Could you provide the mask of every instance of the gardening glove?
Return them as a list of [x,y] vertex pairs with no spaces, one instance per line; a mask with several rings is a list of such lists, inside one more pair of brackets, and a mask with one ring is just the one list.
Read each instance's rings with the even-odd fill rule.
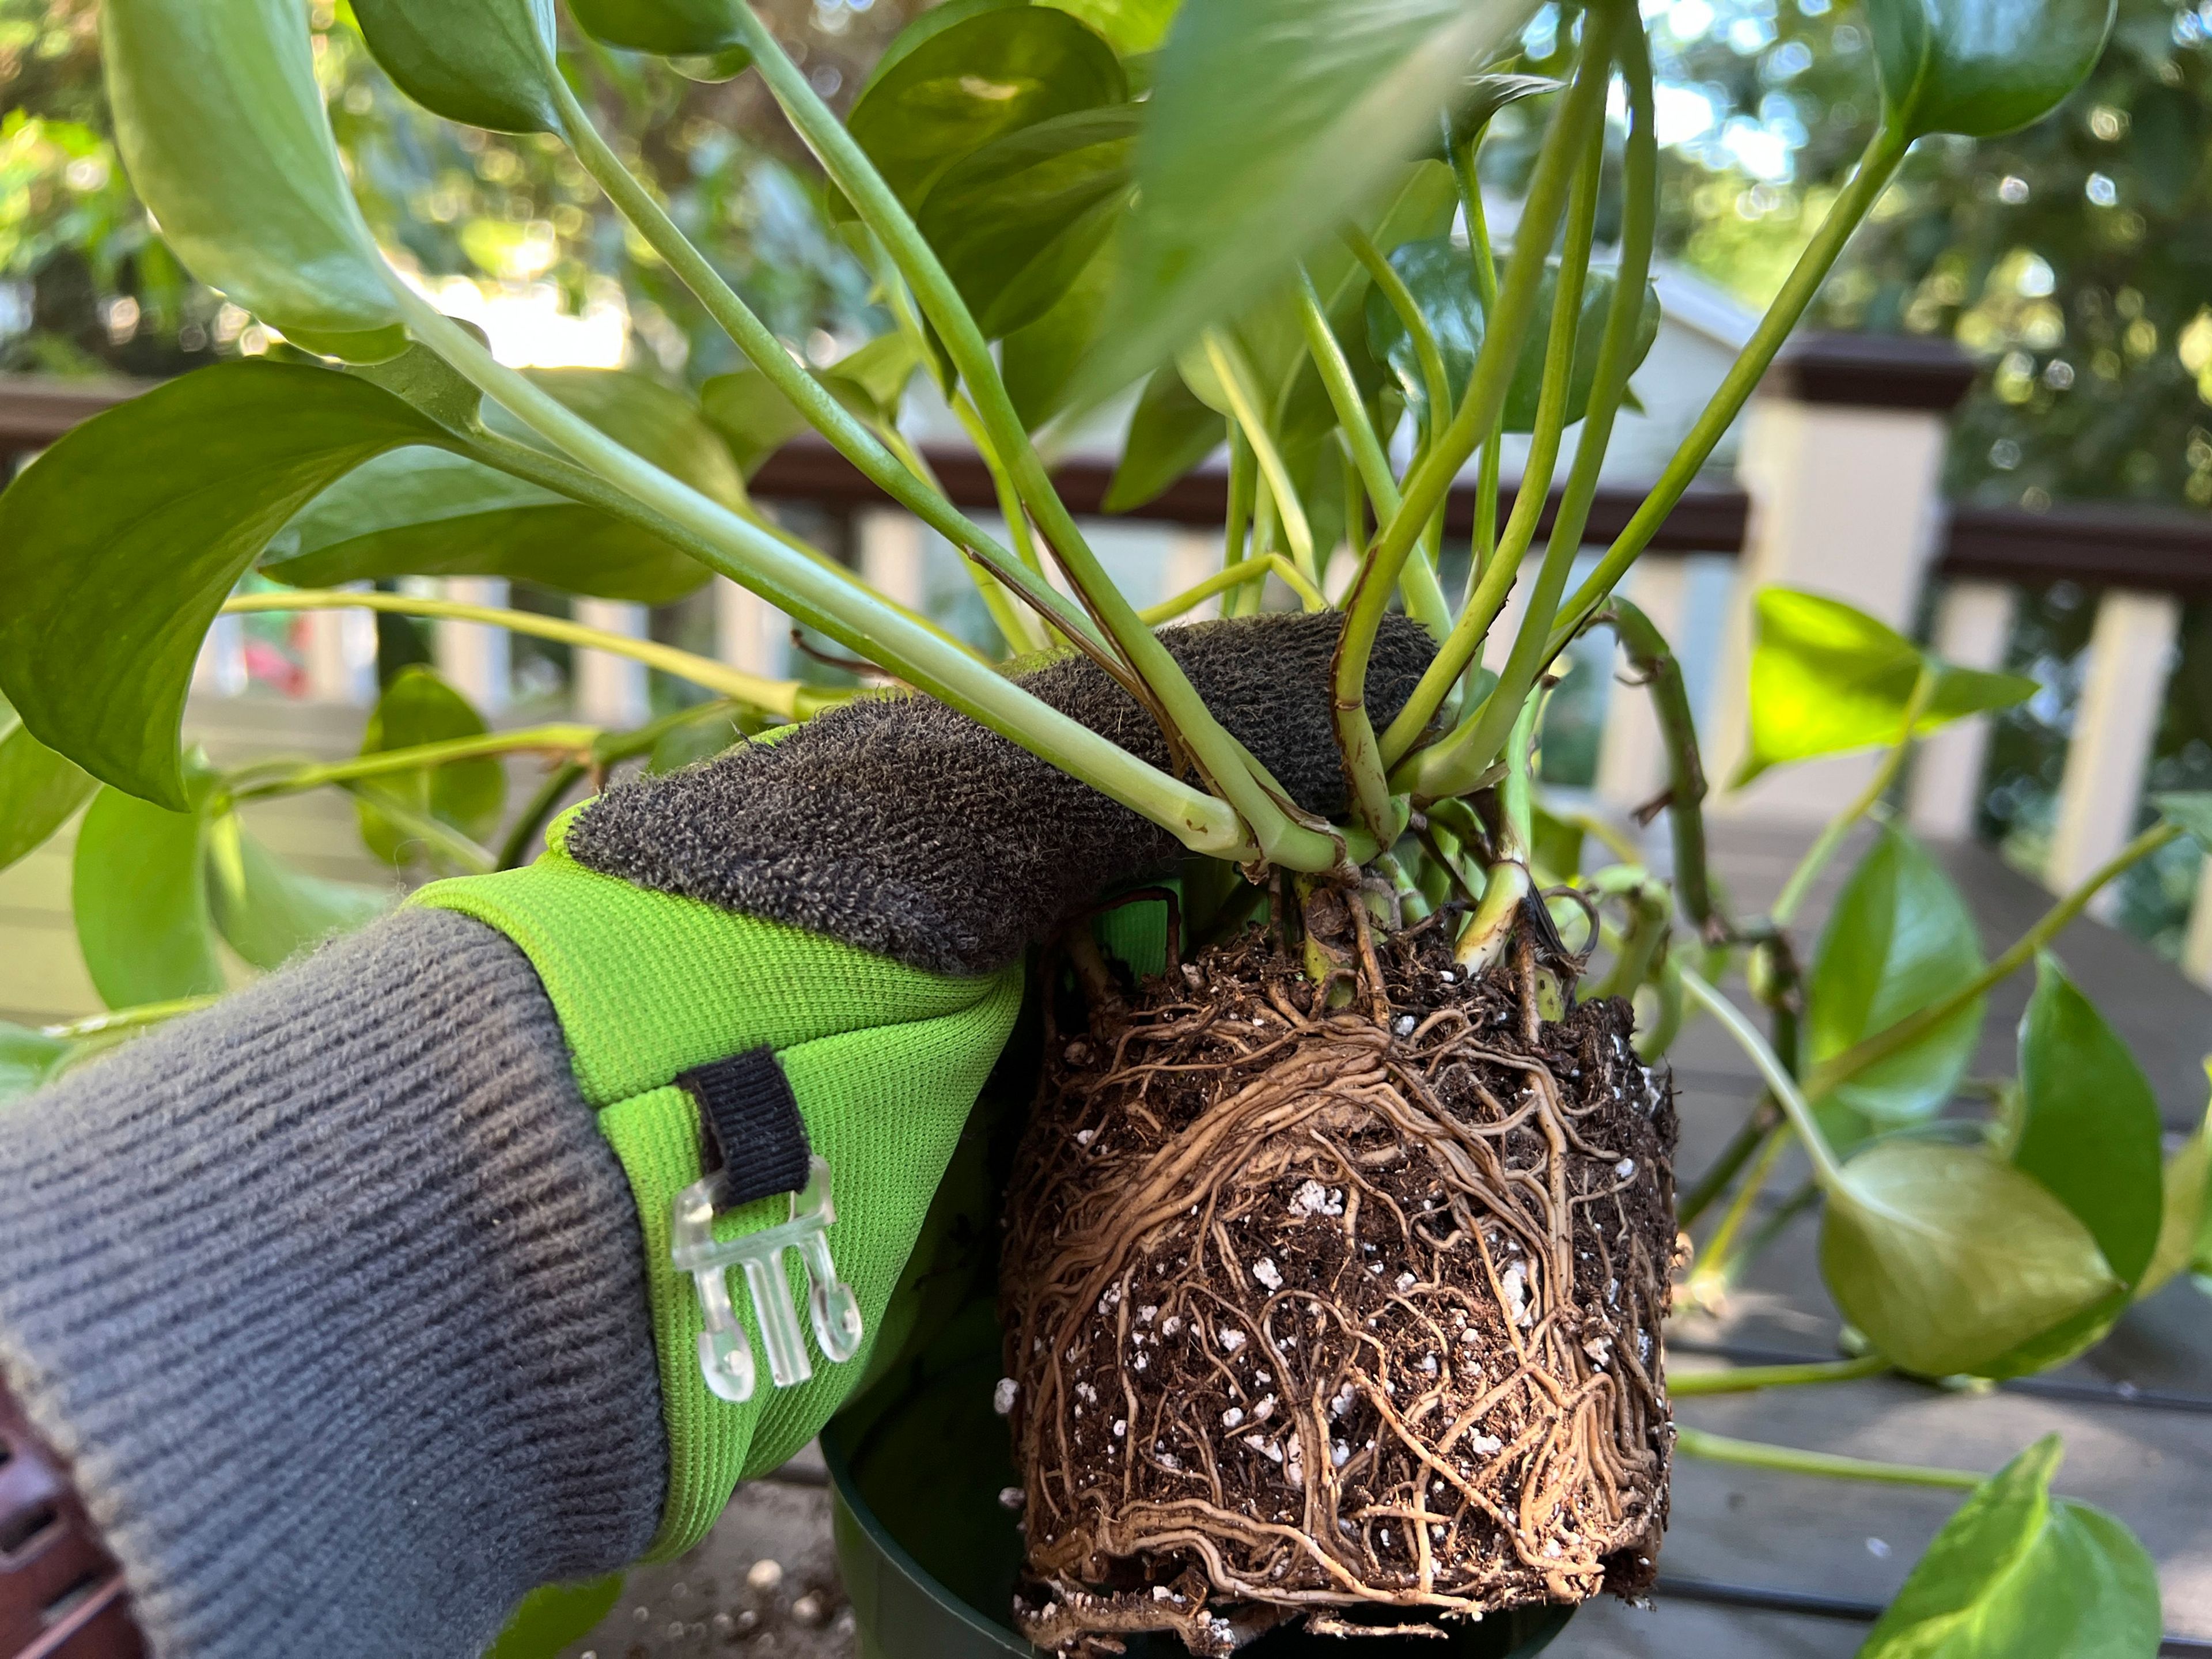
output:
[[[743,1477],[781,1462],[816,1432],[862,1376],[933,1193],[1018,1008],[1023,949],[1115,889],[1173,867],[1173,837],[939,703],[903,696],[862,701],[687,771],[618,788],[556,823],[546,854],[527,869],[432,884],[399,915],[0,1111],[0,1376],[73,1477],[157,1659],[469,1659],[532,1587],[689,1547]],[[1328,686],[1337,616],[1206,623],[1162,635],[1212,708],[1303,807],[1342,810]],[[1067,659],[1023,676],[1030,691],[1138,754],[1165,763],[1161,735],[1130,698],[1091,664]],[[1376,646],[1367,701],[1383,720],[1402,706],[1431,651],[1420,629],[1394,620]],[[830,1211],[779,1273],[698,1267],[720,1244]],[[780,1297],[803,1340],[790,1367],[764,1348],[759,1304]],[[742,1345],[753,1360],[750,1391],[713,1364]],[[731,1306],[710,1330],[701,1291],[716,1282]]]

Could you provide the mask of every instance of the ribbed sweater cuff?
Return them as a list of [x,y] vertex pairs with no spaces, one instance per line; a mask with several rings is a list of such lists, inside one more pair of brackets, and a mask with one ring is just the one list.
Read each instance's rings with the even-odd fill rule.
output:
[[474,1659],[530,1587],[613,1569],[648,1547],[663,1507],[665,1450],[635,1209],[621,1169],[575,1091],[558,1024],[528,963],[500,933],[459,915],[424,909],[393,917],[196,1018],[144,1037],[0,1115],[0,1368],[42,1432],[71,1461],[91,1514],[119,1559],[156,1659]]

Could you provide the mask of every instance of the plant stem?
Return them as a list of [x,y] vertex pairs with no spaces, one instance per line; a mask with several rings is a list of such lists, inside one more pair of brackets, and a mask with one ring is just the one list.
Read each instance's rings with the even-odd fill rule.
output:
[[[1417,796],[1458,793],[1486,767],[1514,718],[1514,712],[1557,654],[1549,640],[1550,625],[1583,539],[1615,419],[1627,387],[1640,333],[1656,222],[1656,147],[1650,70],[1640,24],[1633,21],[1620,36],[1632,118],[1626,153],[1621,258],[1594,368],[1591,391],[1571,471],[1517,635],[1491,695],[1414,769]],[[1597,185],[1593,178],[1586,209],[1578,179],[1558,288],[1543,398],[1566,396],[1579,320],[1582,268],[1587,264]],[[1532,495],[1525,477],[1495,562],[1509,581],[1533,532],[1550,483],[1548,458],[1540,484]],[[1593,174],[1601,171],[1603,127],[1600,121],[1587,167]],[[1401,758],[1419,733],[1402,732]],[[1396,787],[1407,787],[1410,779],[1393,777]],[[1467,644],[1470,661],[1480,640]]]
[[[986,726],[1168,830],[1194,851],[1232,857],[1249,845],[1248,834],[1232,807],[1167,775],[1043,702],[863,590],[846,583],[725,508],[653,467],[543,392],[523,375],[497,362],[477,339],[394,276],[392,289],[412,329],[453,367],[545,438],[627,494],[690,534],[703,561],[791,614],[824,620],[825,631]],[[1315,834],[1333,863],[1334,842]]]
[[799,365],[678,227],[650,191],[633,175],[601,135],[549,54],[545,79],[555,98],[569,147],[586,172],[762,374],[858,470],[1063,629],[1098,639],[1095,626],[1036,573],[1031,572],[892,453],[811,374]]
[[1885,124],[1873,137],[1849,182],[1814,234],[1746,345],[1637,512],[1563,611],[1554,634],[1553,651],[1562,647],[1613,589],[1662,525],[1736,416],[1814,296],[1853,231],[1871,210],[1911,142]]
[[221,1000],[218,995],[197,995],[135,1006],[42,1027],[41,1035],[52,1038],[72,1041],[151,1026],[210,1007]]
[[[1385,453],[1364,405],[1352,369],[1334,332],[1309,273],[1299,267],[1300,321],[1308,347],[1346,441],[1361,483],[1375,504],[1378,519],[1385,519],[1399,507],[1399,492]],[[1354,535],[1352,546],[1357,550],[1363,538]]]
[[1310,580],[1315,574],[1315,550],[1310,528],[1284,462],[1263,418],[1249,364],[1233,341],[1218,330],[1207,330],[1201,341],[1209,365],[1227,395],[1235,418],[1244,433],[1258,467],[1276,504],[1295,564]]
[[1681,1453],[1706,1460],[1779,1471],[1884,1484],[1918,1486],[1970,1490],[1979,1486],[1990,1477],[1969,1471],[1882,1462],[1739,1439],[1678,1425],[1676,1444]]
[[[1006,465],[1038,528],[1080,599],[1123,653],[1157,707],[1171,747],[1180,743],[1242,823],[1237,839],[1253,838],[1268,861],[1309,872],[1332,869],[1340,854],[1336,839],[1297,821],[1256,780],[1238,744],[1212,714],[1182,670],[1103,571],[1055,489],[1015,410],[987,343],[944,268],[889,186],[750,6],[738,0],[732,23],[781,109],[896,264],[964,382],[1000,460]],[[1047,754],[1065,769],[1074,770],[1060,755]]]
[[[1580,323],[1582,294],[1592,243],[1602,169],[1604,128],[1601,124],[1591,131],[1571,196],[1558,281],[1549,321],[1536,420],[1511,514],[1452,633],[1382,740],[1384,763],[1394,764],[1413,746],[1450,689],[1475,656],[1510,594],[1547,502],[1566,421]],[[1588,451],[1596,420],[1586,421],[1580,451]],[[1513,678],[1515,663],[1510,659],[1501,684]],[[1502,714],[1506,704],[1486,702],[1485,707]],[[1548,624],[1548,612],[1537,623],[1537,637]]]
[[1674,1372],[1667,1378],[1668,1392],[1675,1399],[1751,1392],[1771,1387],[1802,1386],[1853,1381],[1882,1375],[1892,1369],[1889,1360],[1877,1353],[1854,1358],[1829,1362],[1741,1367],[1709,1371]]
[[825,690],[792,681],[769,680],[659,642],[613,634],[556,617],[433,598],[369,592],[297,590],[234,596],[222,608],[228,614],[354,608],[483,623],[530,635],[629,658],[787,720],[805,720],[821,708],[849,700],[849,694]]
[[1766,1138],[1754,1163],[1710,1240],[1690,1279],[1689,1291],[1694,1299],[1709,1303],[1710,1292],[1726,1284],[1735,1240],[1759,1195],[1791,1139],[1786,1126],[1778,1126]]
[[1677,1225],[1686,1231],[1724,1193],[1746,1163],[1778,1126],[1779,1119],[1771,1097],[1762,1094],[1741,1126],[1692,1188],[1677,1203]]
[[[1486,319],[1497,304],[1498,289],[1496,265],[1487,226],[1476,163],[1481,134],[1479,131],[1449,150],[1468,231],[1476,290]],[[1464,611],[1496,549],[1498,537],[1498,510],[1500,491],[1502,422],[1496,422],[1483,436],[1474,524],[1470,544],[1470,566],[1460,609]]]
[[1532,842],[1533,805],[1529,776],[1531,750],[1542,704],[1540,698],[1528,698],[1509,742],[1506,775],[1498,787],[1500,821],[1495,848],[1497,856],[1489,867],[1480,903],[1455,947],[1455,957],[1470,974],[1486,971],[1502,957],[1521,908],[1534,890],[1528,861]]
[[1633,668],[1644,676],[1668,762],[1668,807],[1673,836],[1674,891],[1685,914],[1705,933],[1711,932],[1716,915],[1709,875],[1702,804],[1707,793],[1696,727],[1680,665],[1663,636],[1639,608],[1618,596],[1612,602],[1616,633]]
[[1427,447],[1402,483],[1401,508],[1385,524],[1368,562],[1387,574],[1376,605],[1386,600],[1401,562],[1433,514],[1443,507],[1451,483],[1483,436],[1492,429],[1502,411],[1534,312],[1551,245],[1560,223],[1589,132],[1604,119],[1605,93],[1610,79],[1613,41],[1620,31],[1621,7],[1604,6],[1586,13],[1576,78],[1556,106],[1528,189],[1504,281],[1497,302],[1486,315],[1485,336],[1466,394],[1448,427]]
[[1304,608],[1310,613],[1328,608],[1325,598],[1290,561],[1277,554],[1242,561],[1209,576],[1190,588],[1139,613],[1149,626],[1156,626],[1184,614],[1218,592],[1264,580],[1270,573],[1279,576],[1297,593]]
[[1428,416],[1422,442],[1432,443],[1453,409],[1449,377],[1436,338],[1419,304],[1398,273],[1361,228],[1348,224],[1340,234],[1343,240],[1390,307],[1410,337],[1428,401]]
[[586,775],[586,767],[571,761],[554,769],[524,808],[498,849],[496,867],[502,870],[518,867],[532,856],[532,848],[563,796]]
[[234,784],[226,790],[234,801],[260,799],[465,761],[529,751],[573,754],[589,751],[601,733],[599,728],[579,725],[547,725],[368,753],[343,761],[303,766],[278,775]]
[[1804,1145],[1822,1189],[1833,1192],[1843,1182],[1842,1165],[1826,1143],[1799,1086],[1757,1030],[1727,997],[1690,967],[1678,968],[1686,994],[1709,1011],[1757,1067]]
[[2078,916],[2102,888],[2124,871],[2182,835],[2181,829],[2164,821],[2148,829],[2053,906],[2028,931],[1978,974],[1929,1007],[1865,1039],[1850,1049],[1815,1066],[1806,1085],[1814,1094],[1824,1094],[1910,1044],[2025,965],[2068,924]]
[[1777,927],[1788,927],[1814,881],[1856,823],[1887,796],[1911,751],[1917,726],[1936,688],[1937,672],[1923,662],[1904,712],[1901,737],[1886,754],[1860,795],[1826,826],[1796,866],[1769,914]]

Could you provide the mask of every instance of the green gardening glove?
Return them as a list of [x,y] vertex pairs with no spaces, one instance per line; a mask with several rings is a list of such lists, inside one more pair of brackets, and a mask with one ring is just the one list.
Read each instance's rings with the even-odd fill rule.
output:
[[[861,701],[695,768],[615,789],[555,823],[545,854],[527,869],[432,884],[412,902],[461,911],[502,931],[531,958],[561,1019],[580,1090],[623,1164],[638,1204],[669,1444],[672,1480],[653,1557],[677,1554],[701,1538],[740,1479],[780,1464],[817,1433],[862,1376],[947,1161],[1020,1009],[1024,950],[1116,889],[1173,869],[1182,850],[1169,834],[939,703],[906,697]],[[1217,715],[1307,811],[1340,812],[1346,794],[1330,721],[1328,672],[1340,616],[1263,616],[1165,631],[1163,638]],[[1034,694],[1156,764],[1168,761],[1159,732],[1128,696],[1086,660],[1067,658],[1022,677]],[[1367,701],[1382,720],[1402,707],[1431,651],[1420,629],[1394,618],[1375,650]],[[725,1260],[769,1229],[783,1270]]]

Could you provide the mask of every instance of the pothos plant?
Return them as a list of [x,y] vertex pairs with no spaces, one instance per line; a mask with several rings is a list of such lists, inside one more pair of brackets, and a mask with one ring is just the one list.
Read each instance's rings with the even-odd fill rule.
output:
[[[1826,1280],[1858,1351],[1835,1364],[1675,1376],[1672,1395],[1905,1374],[2005,1377],[2058,1364],[2201,1253],[2206,1138],[2161,1164],[2156,1109],[2139,1069],[2045,947],[2106,881],[2177,835],[2212,837],[2212,800],[2169,800],[2161,822],[1990,963],[1956,893],[1881,805],[1919,734],[2030,689],[1942,664],[1871,619],[1808,593],[1759,597],[1750,769],[1857,749],[1885,751],[1864,797],[1824,831],[1766,915],[1734,915],[1708,868],[1695,731],[1668,643],[1617,590],[1919,137],[2003,133],[2045,116],[2089,72],[2110,27],[2110,0],[1870,0],[1883,118],[1856,172],[1745,349],[1628,525],[1570,592],[1608,436],[1656,326],[1654,91],[1637,10],[1607,0],[1577,14],[1565,82],[1514,72],[1528,0],[951,0],[898,37],[842,123],[741,0],[355,0],[366,41],[398,85],[438,116],[561,142],[749,360],[691,400],[632,375],[514,370],[388,265],[362,223],[324,115],[297,0],[106,0],[102,46],[119,148],[179,257],[287,342],[276,361],[217,365],[145,394],[70,434],[0,496],[0,684],[16,712],[0,746],[0,860],[32,848],[77,811],[78,932],[108,1016],[4,1041],[16,1087],[221,989],[217,937],[264,968],[379,904],[284,866],[240,822],[257,799],[331,786],[354,794],[371,848],[454,868],[517,862],[577,781],[634,758],[672,764],[838,696],[541,617],[342,586],[399,575],[505,574],[580,593],[663,601],[717,574],[1170,831],[1188,851],[1165,972],[1136,981],[1079,928],[1066,945],[1089,1005],[1054,1042],[1007,1203],[1003,1309],[1030,1561],[1013,1617],[1040,1644],[1095,1650],[1153,1628],[1219,1653],[1289,1618],[1346,1632],[1429,1620],[1561,1606],[1651,1581],[1672,1451],[1972,1488],[1865,1651],[2149,1655],[2160,1639],[2156,1583],[2142,1549],[2110,1517],[2049,1493],[2057,1449],[2039,1444],[1995,1477],[1859,1463],[1672,1429],[1661,1328],[1672,1296],[1715,1296],[1753,1251],[1753,1203],[1791,1145],[1810,1160]],[[355,760],[217,769],[179,740],[194,654],[219,612],[355,606],[495,624],[635,657],[705,686],[714,702],[631,732],[561,725],[495,732],[428,672],[394,680]],[[817,374],[760,323],[592,125],[562,52],[564,26],[605,45],[756,72],[828,174],[894,329]],[[1273,576],[1309,611],[1341,611],[1331,699],[1348,805],[1334,821],[1302,811],[1206,708],[1152,629],[1209,599],[1251,611]],[[984,653],[882,596],[752,507],[746,471],[805,426],[961,551],[1000,639]],[[1668,872],[1603,824],[1544,811],[1530,782],[1544,696],[1561,652],[1589,629],[1612,629],[1656,704],[1671,761]],[[1141,380],[1109,506],[1141,501],[1226,441],[1231,460],[1222,570],[1149,613],[1109,581],[1042,458],[1051,434]],[[1767,1090],[1728,1152],[1676,1201],[1664,1053],[1686,1018],[1711,1017],[1755,1061]],[[1083,653],[1159,723],[1172,764],[1152,766],[1030,696],[1003,668],[1038,650]],[[997,482],[1001,534],[950,501],[896,422],[915,376],[933,381]],[[1993,1120],[1936,1115],[1960,1091],[1990,987],[2033,962],[2038,984]],[[1475,175],[1489,118],[1517,99],[1542,109],[1543,139],[1508,250],[1493,247]],[[1370,715],[1367,671],[1393,610],[1425,629],[1433,654],[1402,708]],[[1883,819],[1808,960],[1792,928],[1813,880],[1865,817]],[[1445,590],[1443,507],[1470,466],[1481,495],[1461,592]],[[501,756],[548,756],[545,786],[503,815]],[[559,1639],[560,1605],[510,1634],[515,1652]],[[1495,675],[1478,664],[1516,592],[1519,619]],[[1616,257],[1593,265],[1601,208],[1618,191]],[[1509,508],[1499,461],[1508,433],[1528,440]],[[1720,1211],[1692,1269],[1676,1231]],[[1740,969],[1759,1019],[1720,988]]]

